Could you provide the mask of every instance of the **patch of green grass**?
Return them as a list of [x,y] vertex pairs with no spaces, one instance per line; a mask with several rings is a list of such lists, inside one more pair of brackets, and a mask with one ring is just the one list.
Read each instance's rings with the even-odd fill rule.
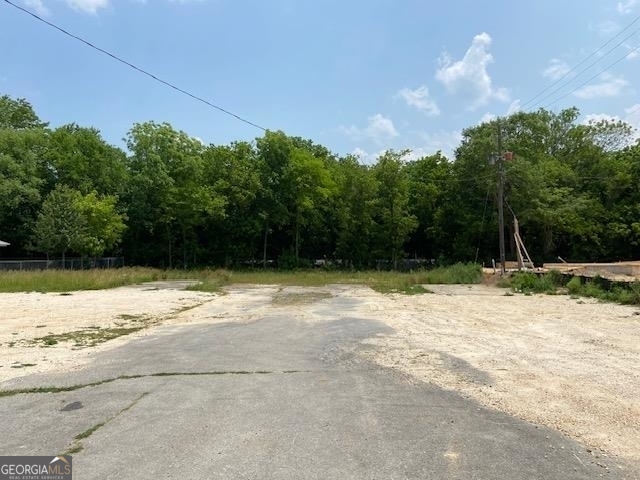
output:
[[32,342],[36,344],[40,344],[46,346],[52,346],[62,342],[74,342],[74,346],[81,347],[89,347],[97,345],[116,338],[136,332],[144,328],[144,326],[136,326],[134,327],[119,327],[85,330],[75,331],[58,334],[51,334],[46,336],[35,338]]
[[640,305],[640,280],[632,283],[610,282],[602,279],[597,276],[592,279],[581,280],[577,277],[572,278],[567,284],[567,289],[574,295],[595,298],[601,301],[617,303],[628,305]]
[[241,271],[233,272],[222,270],[195,272],[195,277],[200,279],[200,283],[193,285],[188,289],[199,291],[217,291],[223,286],[229,284],[247,284],[270,285],[299,286],[323,286],[331,284],[343,284],[366,285],[381,293],[388,293],[397,292],[410,294],[429,293],[422,285],[427,284],[471,284],[480,283],[482,276],[481,266],[473,264],[456,264],[451,266],[413,272],[375,271],[306,270],[290,271],[261,270]]
[[15,292],[57,292],[63,295],[70,295],[70,292],[81,290],[94,290],[105,289],[159,280],[184,279],[189,273],[182,270],[165,270],[137,267],[127,267],[115,269],[69,270],[19,271],[0,271],[0,292],[10,293]]
[[91,427],[83,432],[80,433],[73,438],[76,440],[81,440],[87,438],[93,434],[96,431],[107,423],[106,421],[97,424]]
[[63,453],[62,452],[61,456],[72,455],[81,452],[83,449],[83,445],[79,443],[77,443]]
[[561,286],[558,282],[558,276],[550,273],[549,274],[539,275],[529,272],[516,272],[510,278],[510,287],[516,292],[527,294],[538,293],[555,294],[559,286]]
[[125,375],[101,380],[84,384],[79,384],[59,387],[53,386],[48,386],[6,390],[0,390],[0,398],[5,397],[9,397],[24,394],[39,394],[69,392],[102,385],[122,380],[133,380],[142,378],[153,377],[196,376],[238,375],[257,375],[309,373],[309,371],[303,370],[283,370],[279,371],[259,370],[221,370],[219,371],[187,372],[161,372],[146,374]]
[[356,284],[367,285],[381,292],[424,293],[415,285],[432,284],[472,284],[481,282],[482,275],[480,266],[473,264],[456,264],[451,266],[413,272],[371,271],[309,270],[287,271],[262,270],[236,271],[204,269],[191,271],[177,270],[163,270],[147,268],[131,267],[117,269],[72,271],[68,270],[52,270],[23,272],[9,271],[0,273],[0,292],[57,292],[63,294],[80,290],[97,290],[161,280],[195,279],[199,282],[186,289],[191,290],[209,292],[219,292],[222,286],[234,283],[282,285],[297,286],[322,286],[330,284]]
[[429,284],[476,284],[481,282],[482,278],[482,270],[481,265],[469,263],[459,263],[446,267],[440,267],[433,269],[424,271],[418,283]]
[[[582,297],[590,297],[603,301],[629,305],[640,305],[640,282],[629,283],[608,281],[597,276],[590,279],[585,279],[578,277],[573,277],[565,282],[559,272],[553,272],[543,275],[523,272],[514,274],[510,279],[511,288],[515,291],[527,294],[536,293],[555,294],[560,287],[564,287],[572,300]],[[577,303],[585,303],[581,301]]]

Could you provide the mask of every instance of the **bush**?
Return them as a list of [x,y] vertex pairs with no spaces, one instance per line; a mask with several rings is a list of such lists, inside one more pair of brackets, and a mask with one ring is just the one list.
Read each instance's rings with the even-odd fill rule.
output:
[[569,293],[575,295],[580,294],[583,288],[582,282],[580,278],[578,277],[573,277],[566,285],[566,287]]
[[476,284],[481,282],[482,278],[482,269],[480,265],[471,263],[457,263],[453,265],[445,267],[439,267],[421,272],[416,278],[415,283],[430,284]]
[[511,278],[511,286],[516,292],[529,293],[544,293],[555,294],[557,287],[555,280],[558,278],[554,275],[548,274],[542,275],[538,275],[528,272],[520,272],[515,274]]

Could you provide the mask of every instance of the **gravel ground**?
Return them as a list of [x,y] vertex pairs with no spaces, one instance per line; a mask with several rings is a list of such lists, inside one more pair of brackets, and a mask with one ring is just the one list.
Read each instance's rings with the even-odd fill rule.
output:
[[[74,292],[70,295],[29,293],[0,295],[0,382],[37,372],[74,370],[92,361],[95,354],[154,331],[154,325],[173,323],[249,322],[272,314],[291,313],[295,318],[311,322],[327,321],[327,308],[332,319],[357,318],[383,322],[394,332],[366,339],[355,353],[367,360],[402,372],[416,381],[432,383],[535,424],[551,427],[587,445],[595,456],[616,455],[640,467],[640,313],[638,309],[565,296],[509,295],[504,290],[487,286],[427,286],[434,293],[412,296],[378,294],[367,287],[337,286],[313,288],[266,286],[232,286],[223,296],[179,290],[182,284],[154,284],[95,292]],[[144,326],[140,331],[89,347],[78,346],[72,341],[45,346],[37,338],[72,332],[99,331]]]

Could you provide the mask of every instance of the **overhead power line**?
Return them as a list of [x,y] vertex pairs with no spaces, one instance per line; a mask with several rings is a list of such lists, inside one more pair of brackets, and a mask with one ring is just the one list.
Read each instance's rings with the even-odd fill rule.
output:
[[[572,67],[559,78],[549,85],[540,90],[538,93],[522,104],[522,108],[532,104],[531,108],[536,105],[540,104],[546,99],[554,94],[573,80],[573,78],[557,88],[554,87],[560,83],[579,67],[596,55],[603,49],[629,29],[640,20],[640,16],[635,18],[621,30]],[[637,33],[640,29],[636,29],[624,38],[595,61],[590,64],[573,77],[576,78],[599,62],[600,60],[608,55],[630,38]],[[538,99],[544,94],[553,88],[555,90],[545,95],[542,99]]]
[[157,76],[140,67],[139,67],[108,51],[99,47],[79,36],[71,33],[63,28],[53,23],[46,20],[34,13],[24,8],[9,0],[4,0],[5,3],[15,8],[58,31],[113,59],[162,84],[172,89],[219,111],[255,128],[266,131],[266,129],[258,124],[248,120],[199,96],[181,88],[168,81]]
[[640,50],[640,44],[634,48],[630,50],[624,55],[608,65],[597,73],[585,81],[580,84],[572,90],[558,97],[553,101],[546,105],[546,108],[548,108],[555,103],[564,98],[570,95],[585,86],[605,72],[628,57],[630,55]]

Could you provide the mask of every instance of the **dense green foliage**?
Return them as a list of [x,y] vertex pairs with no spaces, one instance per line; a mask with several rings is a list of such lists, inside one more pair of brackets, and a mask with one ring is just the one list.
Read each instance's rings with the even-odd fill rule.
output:
[[529,272],[518,272],[502,281],[501,286],[510,287],[516,292],[525,294],[538,293],[554,294],[560,292],[578,296],[590,297],[605,301],[631,305],[640,305],[640,282],[617,282],[604,279],[598,276],[586,279],[575,276],[564,276],[555,270],[545,274],[536,274]]
[[[98,130],[71,124],[52,129],[39,119],[27,100],[4,97],[0,99],[0,239],[12,244],[0,252],[3,257],[58,255],[124,255],[130,264],[166,267],[279,265],[288,268],[304,268],[316,263],[353,268],[408,268],[416,265],[407,259],[434,259],[439,265],[475,261],[488,263],[497,256],[496,165],[490,160],[496,149],[496,121],[467,128],[452,160],[438,153],[414,160],[407,151],[386,151],[374,165],[364,165],[352,156],[339,157],[309,140],[270,130],[253,142],[235,142],[228,145],[206,145],[165,123],[148,122],[134,125],[126,136],[127,152],[104,142]],[[501,120],[504,148],[514,152],[514,159],[506,164],[506,202],[519,218],[521,234],[534,260],[607,261],[640,257],[640,144],[632,144],[632,129],[622,122],[581,125],[575,108],[556,114],[545,110],[515,114]],[[515,259],[513,242],[508,242],[509,257]],[[507,240],[512,224],[507,214]]]

